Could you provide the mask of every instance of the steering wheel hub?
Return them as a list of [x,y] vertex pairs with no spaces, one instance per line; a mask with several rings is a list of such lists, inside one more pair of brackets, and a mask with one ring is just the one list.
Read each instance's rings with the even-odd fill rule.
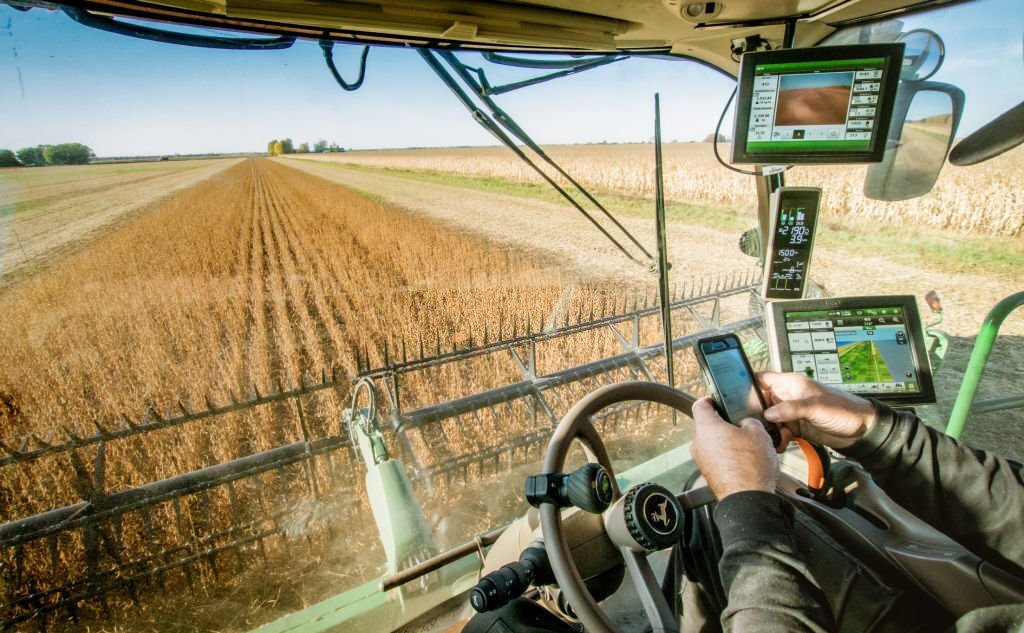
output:
[[630,489],[622,499],[622,518],[633,543],[621,544],[637,551],[658,551],[678,543],[683,531],[682,516],[682,509],[676,497],[664,487],[654,483],[642,483]]

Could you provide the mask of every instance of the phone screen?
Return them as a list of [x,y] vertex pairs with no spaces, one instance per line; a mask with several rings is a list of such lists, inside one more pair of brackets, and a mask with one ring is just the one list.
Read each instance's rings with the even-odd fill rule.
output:
[[705,354],[706,361],[717,390],[721,404],[730,422],[737,423],[746,418],[762,419],[763,408],[754,383],[754,377],[750,374],[738,348],[727,348],[722,350]]

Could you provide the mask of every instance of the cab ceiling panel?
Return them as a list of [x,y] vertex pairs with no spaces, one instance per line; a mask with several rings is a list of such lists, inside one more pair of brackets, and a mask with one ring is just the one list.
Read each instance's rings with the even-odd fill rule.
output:
[[587,12],[512,2],[409,0],[375,2],[307,0],[226,0],[212,3],[202,0],[171,0],[158,3],[188,10],[219,14],[230,18],[317,27],[334,31],[354,31],[437,40],[442,39],[487,44],[577,48],[587,50],[615,50],[617,37],[634,25],[628,20],[613,18]]

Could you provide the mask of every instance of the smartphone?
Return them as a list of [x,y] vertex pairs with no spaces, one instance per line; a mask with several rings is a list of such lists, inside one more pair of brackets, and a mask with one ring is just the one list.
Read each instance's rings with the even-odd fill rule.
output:
[[781,440],[778,427],[764,420],[763,412],[766,407],[764,397],[756,381],[754,373],[738,338],[734,333],[701,339],[696,343],[695,350],[697,359],[719,414],[727,421],[735,425],[745,418],[753,418],[759,420],[771,438],[774,446],[778,446]]

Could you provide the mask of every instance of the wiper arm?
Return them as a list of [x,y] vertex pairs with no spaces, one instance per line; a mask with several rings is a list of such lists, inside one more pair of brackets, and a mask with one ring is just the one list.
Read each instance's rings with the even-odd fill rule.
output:
[[[419,53],[431,68],[464,105],[478,123],[505,145],[538,174],[584,216],[629,259],[639,264],[645,264],[636,258],[617,240],[567,191],[556,182],[517,146],[506,130],[528,147],[576,188],[610,220],[646,257],[650,261],[654,258],[627,229],[612,216],[610,212],[560,166],[505,112],[483,91],[483,87],[472,75],[469,68],[460,62],[452,53],[445,51],[434,52],[426,49],[420,49]],[[451,73],[440,62],[435,55],[440,55],[455,70],[466,85],[474,89],[481,100],[491,113],[490,115],[477,106]]]

